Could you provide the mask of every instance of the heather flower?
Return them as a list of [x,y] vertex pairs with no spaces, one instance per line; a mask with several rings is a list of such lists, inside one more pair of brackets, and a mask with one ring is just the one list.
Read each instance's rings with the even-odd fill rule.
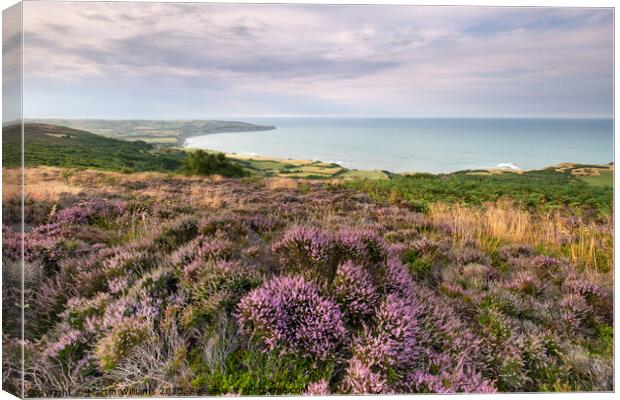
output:
[[214,238],[206,238],[202,243],[197,250],[196,257],[200,259],[207,260],[224,259],[228,259],[231,253],[232,243],[226,239]]
[[120,200],[112,201],[107,201],[103,199],[92,199],[76,206],[60,210],[55,215],[55,221],[59,223],[74,224],[86,224],[92,222],[93,219],[99,217],[112,217],[117,216],[123,213],[126,207],[126,202]]
[[382,237],[375,231],[369,228],[355,229],[346,228],[339,231],[335,238],[337,244],[339,255],[343,260],[351,260],[360,263],[376,263],[384,260],[386,256],[388,247]]
[[387,394],[392,393],[387,381],[380,373],[374,372],[370,366],[357,358],[351,358],[349,362],[342,385],[344,390],[352,394]]
[[409,298],[413,290],[413,280],[407,268],[403,265],[401,261],[395,258],[391,258],[386,262],[383,281],[383,288],[386,293],[394,293],[399,295],[404,298]]
[[120,247],[115,250],[115,255],[104,261],[104,266],[106,273],[109,278],[119,277],[123,277],[129,281],[135,279],[148,272],[160,265],[162,261],[159,254],[147,251],[143,251]]
[[332,394],[329,387],[329,383],[324,379],[314,382],[312,382],[308,385],[304,394],[312,396],[313,395],[327,395]]
[[562,298],[558,304],[559,305],[562,318],[570,327],[577,327],[581,326],[591,319],[592,315],[592,310],[583,297],[577,294],[567,294]]
[[47,357],[53,358],[66,356],[71,357],[71,353],[75,348],[80,346],[83,342],[84,338],[80,330],[71,328],[65,325],[61,325],[59,328],[60,333],[56,340],[48,344],[43,353]]
[[236,215],[225,214],[221,215],[211,216],[202,220],[198,224],[198,232],[203,235],[210,236],[219,235],[217,234],[229,235],[229,237],[243,237],[247,232],[246,223]]
[[448,355],[463,356],[466,363],[476,369],[481,371],[488,367],[489,362],[488,349],[482,345],[481,341],[459,317],[453,307],[434,292],[420,285],[415,284],[415,288],[410,295],[418,311],[416,320],[418,327],[416,339],[419,349],[437,349]]
[[348,261],[338,267],[334,283],[334,297],[351,321],[355,321],[366,318],[372,314],[379,297],[371,277],[363,268]]
[[280,255],[280,261],[285,271],[292,272],[299,272],[311,279],[330,280],[333,278],[336,266],[333,259],[335,246],[333,238],[330,234],[323,231],[312,228],[306,228],[298,227],[290,229],[272,246],[272,250]]
[[329,252],[333,245],[333,239],[328,233],[312,228],[303,228],[299,227],[288,230],[279,241],[274,244],[273,249],[274,252],[282,252],[286,253],[284,263],[295,263],[295,256],[302,258],[307,258],[314,262],[326,262],[330,256]]
[[55,220],[60,223],[77,224],[87,224],[92,216],[92,210],[82,207],[77,206],[60,210],[55,216]]
[[73,297],[68,300],[65,311],[61,314],[61,318],[66,321],[70,327],[78,330],[84,328],[86,320],[102,316],[107,306],[111,300],[111,295],[104,293],[100,293],[92,298],[85,298]]
[[398,258],[407,251],[407,247],[405,244],[401,243],[392,243],[388,246],[387,251],[387,257]]
[[482,378],[480,374],[474,374],[463,372],[462,368],[456,371],[451,373],[443,371],[436,375],[423,371],[415,371],[409,375],[407,380],[409,391],[419,393],[436,393],[440,394],[459,393],[494,393],[497,391],[493,383],[486,379]]
[[418,309],[407,301],[391,293],[386,297],[377,308],[374,327],[370,329],[366,328],[362,336],[354,345],[353,352],[361,359],[370,365],[379,367],[383,370],[388,368],[407,369],[415,359],[419,351],[416,341],[418,330],[416,316]]
[[472,263],[462,266],[462,279],[466,282],[468,287],[475,288],[479,290],[484,290],[488,285],[489,281],[495,278],[497,274],[495,270],[491,267],[483,264]]
[[531,263],[534,268],[544,271],[553,271],[557,269],[560,265],[560,261],[556,258],[542,255],[544,256],[537,256],[532,259]]
[[183,268],[184,276],[188,277],[202,264],[210,260],[225,260],[229,259],[232,253],[232,243],[226,239],[200,236],[184,246],[183,246],[176,252],[171,257],[174,264]]
[[465,247],[453,249],[451,255],[453,260],[457,263],[463,265],[472,263],[476,263],[488,265],[491,264],[490,258],[484,253],[480,250],[476,248],[467,246]]
[[271,231],[275,227],[276,223],[262,214],[255,214],[245,218],[245,222],[248,226],[251,229],[258,233],[261,233]]
[[199,247],[203,240],[203,236],[200,236],[184,244],[179,247],[171,254],[170,259],[173,265],[182,267],[193,261],[196,257],[197,252]]
[[532,296],[538,296],[544,293],[546,289],[546,283],[539,280],[536,276],[529,272],[523,271],[519,271],[513,279],[505,284],[505,286],[507,289],[515,291]]
[[119,277],[112,277],[112,278],[108,280],[107,285],[108,283],[108,290],[110,294],[117,294],[129,287],[129,283],[127,279],[126,278],[122,276],[117,276]]
[[500,258],[505,261],[509,261],[514,258],[531,257],[535,255],[535,250],[532,246],[528,245],[520,244],[510,245],[501,247],[498,251]]
[[2,226],[2,253],[3,259],[17,261],[21,260],[22,250],[22,241],[23,237],[21,232],[14,232],[9,228],[4,223]]
[[563,288],[570,293],[577,294],[587,299],[593,299],[601,296],[602,292],[601,288],[597,285],[582,279],[574,278],[564,282]]
[[424,371],[415,371],[408,376],[408,391],[418,393],[434,393],[443,394],[454,393],[454,391],[445,387],[441,376],[431,374]]
[[279,277],[266,282],[263,286],[250,292],[238,305],[238,320],[242,332],[256,338],[270,351],[275,350],[323,360],[333,357],[340,346],[345,341],[347,332],[343,324],[341,312],[333,302],[321,296],[317,287],[300,277]]

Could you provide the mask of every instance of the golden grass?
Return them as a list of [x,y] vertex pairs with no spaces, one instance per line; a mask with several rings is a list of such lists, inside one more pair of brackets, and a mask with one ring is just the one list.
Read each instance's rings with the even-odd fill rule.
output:
[[[24,177],[24,194],[26,198],[36,201],[57,201],[62,194],[78,194],[84,191],[83,187],[76,186],[69,183],[65,180],[60,179],[61,174],[59,169],[37,168],[30,168],[25,170]],[[21,196],[21,169],[17,168],[3,169],[3,189],[2,198],[4,202]]]
[[192,183],[190,189],[190,194],[189,201],[192,206],[199,206],[212,209],[218,209],[226,206],[226,202],[221,194],[215,191],[209,190],[203,184],[199,183]]
[[312,165],[317,163],[317,161],[309,160],[298,160],[288,159],[275,157],[252,155],[247,155],[231,153],[226,153],[226,156],[230,158],[242,160],[267,161],[270,161],[297,166],[301,166]]
[[613,267],[613,243],[611,218],[601,224],[571,223],[557,212],[531,213],[524,210],[514,203],[505,201],[494,204],[487,204],[483,207],[474,208],[457,205],[434,204],[430,208],[430,218],[436,223],[445,224],[451,227],[453,240],[458,243],[476,239],[485,250],[492,252],[505,243],[519,243],[533,245],[550,254],[567,257],[571,262],[589,269],[604,272]]
[[297,180],[288,178],[280,177],[275,177],[273,178],[266,178],[265,183],[266,187],[273,190],[278,189],[296,189],[299,184]]

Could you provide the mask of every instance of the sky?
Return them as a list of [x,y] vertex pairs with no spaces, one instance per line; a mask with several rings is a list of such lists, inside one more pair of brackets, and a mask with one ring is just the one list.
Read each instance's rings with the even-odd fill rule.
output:
[[613,113],[613,13],[612,9],[385,6],[344,6],[146,3],[92,3],[24,2],[24,116],[28,118],[203,119],[218,117],[302,116],[401,117],[610,117]]

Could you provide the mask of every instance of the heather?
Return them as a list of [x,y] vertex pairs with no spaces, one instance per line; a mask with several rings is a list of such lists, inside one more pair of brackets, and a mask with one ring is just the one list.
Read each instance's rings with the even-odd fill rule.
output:
[[[509,192],[498,199],[486,199],[481,204],[431,203],[422,209],[339,182],[258,178],[187,177],[151,173],[139,174],[28,168],[27,173],[34,188],[56,184],[54,192],[26,192],[25,351],[26,395],[50,397],[62,391],[73,396],[97,394],[104,389],[145,389],[161,394],[176,387],[213,395],[255,394],[466,393],[613,390],[613,344],[612,233],[605,207],[587,203],[550,209],[536,200],[530,207]],[[20,235],[5,226],[3,230],[3,278],[18,282]],[[12,354],[19,352],[17,320],[4,318],[3,347]],[[19,367],[14,358],[4,357],[5,388],[18,386]],[[16,202],[4,198],[4,217],[14,218]],[[15,299],[20,295],[5,284],[4,298]]]

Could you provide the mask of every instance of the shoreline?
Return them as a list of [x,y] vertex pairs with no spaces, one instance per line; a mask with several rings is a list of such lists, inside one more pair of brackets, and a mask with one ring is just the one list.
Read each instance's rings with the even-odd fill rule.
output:
[[577,166],[583,169],[593,169],[592,175],[598,175],[597,170],[607,170],[614,171],[614,162],[604,163],[588,163],[572,162],[568,161],[555,164],[551,164],[538,168],[520,168],[514,163],[505,162],[499,163],[497,167],[479,168],[467,168],[446,172],[409,171],[395,172],[384,169],[372,169],[352,168],[345,166],[340,162],[306,158],[290,158],[256,154],[247,154],[232,152],[227,152],[209,148],[190,147],[183,145],[182,150],[202,150],[217,153],[223,153],[226,157],[237,160],[242,161],[273,162],[286,164],[301,165],[321,164],[326,165],[336,165],[340,168],[347,171],[370,172],[375,172],[379,171],[385,174],[402,175],[427,174],[436,175],[447,175],[459,173],[467,173],[476,175],[510,173],[521,174],[534,171],[540,171],[552,168],[557,170],[573,168]]

